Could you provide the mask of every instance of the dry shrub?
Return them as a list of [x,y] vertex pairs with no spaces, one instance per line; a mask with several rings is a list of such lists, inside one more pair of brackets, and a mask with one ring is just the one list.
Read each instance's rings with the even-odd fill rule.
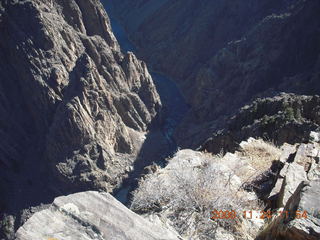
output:
[[241,156],[245,157],[247,162],[256,170],[256,176],[262,174],[268,170],[271,166],[273,162],[274,161],[279,160],[281,154],[281,150],[272,143],[270,142],[266,142],[261,139],[256,139],[250,138],[247,143],[241,144],[240,152],[239,152]]
[[251,209],[258,206],[258,202],[249,202],[246,197],[245,193],[239,189],[241,182],[239,178],[235,176],[233,171],[218,163],[217,159],[204,155],[203,161],[198,165],[190,164],[188,165],[184,159],[175,159],[174,164],[169,164],[165,169],[161,169],[157,172],[148,176],[140,182],[139,187],[133,194],[131,209],[137,212],[145,212],[160,211],[171,220],[176,230],[182,235],[197,236],[201,239],[214,239],[215,231],[219,225],[231,232],[236,236],[237,225],[240,224],[241,219],[236,220],[224,219],[214,221],[210,220],[211,211],[216,210],[233,210],[240,214],[245,209]]
[[273,172],[271,167],[273,164],[277,165],[281,155],[281,149],[277,147],[271,142],[266,142],[261,139],[255,139],[251,138],[246,142],[242,142],[240,145],[240,151],[236,153],[240,157],[244,159],[243,162],[249,166],[250,166],[251,170],[246,172],[242,175],[242,179],[244,183],[243,186],[246,190],[251,190],[255,192],[260,198],[264,199],[272,189],[273,183],[276,176],[276,172]]

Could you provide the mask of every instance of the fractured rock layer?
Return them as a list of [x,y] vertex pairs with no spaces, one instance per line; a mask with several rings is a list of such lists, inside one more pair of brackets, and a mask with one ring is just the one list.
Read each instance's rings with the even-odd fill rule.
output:
[[118,185],[132,164],[144,140],[145,134],[157,118],[161,105],[159,97],[145,63],[139,60],[131,53],[123,54],[112,32],[107,15],[99,0],[86,0],[54,1],[36,0],[16,1],[6,0],[0,2],[0,169],[1,214],[5,211],[13,212],[22,208],[48,201],[62,192],[67,192],[88,189],[98,189],[111,190]]

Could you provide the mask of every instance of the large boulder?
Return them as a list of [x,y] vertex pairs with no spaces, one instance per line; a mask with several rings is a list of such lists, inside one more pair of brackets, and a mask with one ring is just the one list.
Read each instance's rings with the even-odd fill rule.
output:
[[282,186],[279,195],[279,206],[284,206],[285,204],[292,195],[297,188],[299,184],[303,181],[307,180],[307,176],[302,166],[296,163],[291,163],[293,164],[289,164],[286,170],[286,172],[285,177],[283,181],[279,180],[282,182]]
[[140,216],[134,213],[128,209],[109,194],[100,192],[89,191],[56,198],[53,203],[49,208],[34,214],[23,226],[19,228],[16,234],[16,240],[44,239],[67,240],[75,239],[88,240],[145,240],[159,239],[168,240],[182,239],[174,232],[166,229],[162,226],[158,226],[144,219]]
[[313,240],[320,239],[320,214],[319,202],[320,190],[319,151],[320,147],[313,136],[319,134],[314,132],[311,135],[313,142],[305,144],[300,144],[296,146],[285,145],[283,149],[283,153],[280,159],[284,165],[282,169],[279,171],[277,180],[269,198],[275,201],[273,207],[274,213],[284,212],[286,214],[275,214],[274,218],[258,236],[257,240],[285,239],[296,240]]
[[316,240],[320,239],[320,218],[319,214],[320,210],[319,204],[320,188],[320,182],[318,179],[317,181],[305,182],[301,182],[294,193],[290,198],[287,203],[283,211],[289,215],[281,215],[276,218],[257,238],[257,240],[272,240],[276,239],[293,240]]
[[315,142],[311,142],[306,144],[295,144],[297,145],[284,144],[282,147],[282,153],[280,157],[280,161],[283,166],[278,172],[273,188],[269,195],[270,199],[276,200],[276,204],[273,206],[276,208],[284,207],[297,188],[301,182],[306,181],[315,181],[320,179],[319,162],[319,155],[320,145]]

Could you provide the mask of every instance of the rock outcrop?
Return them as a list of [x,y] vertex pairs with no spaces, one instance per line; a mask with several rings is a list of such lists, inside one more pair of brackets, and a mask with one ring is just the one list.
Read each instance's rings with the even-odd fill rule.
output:
[[111,30],[109,19],[99,0],[78,0],[62,1],[33,0],[19,1],[4,0],[0,2],[0,177],[0,206],[1,220],[4,212],[15,214],[23,208],[36,205],[42,202],[50,202],[55,196],[70,192],[89,189],[101,189],[110,191],[121,183],[122,179],[130,170],[148,131],[157,118],[161,105],[159,97],[145,63],[139,60],[130,52],[123,54]]
[[254,102],[241,108],[235,115],[228,119],[221,122],[214,127],[212,126],[213,135],[204,142],[200,148],[200,150],[216,153],[232,151],[235,151],[239,143],[251,137],[258,138],[262,138],[266,140],[272,140],[276,145],[280,146],[285,143],[292,143],[290,144],[305,142],[309,142],[309,135],[310,131],[316,131],[320,129],[320,100],[319,96],[307,96],[283,93],[279,95],[271,98],[263,98],[255,100]]
[[283,152],[290,153],[288,158],[281,158],[284,164],[283,168],[279,171],[275,186],[270,195],[270,198],[273,202],[273,206],[274,210],[283,212],[283,214],[274,218],[257,237],[257,240],[286,239],[302,240],[306,239],[311,240],[315,240],[320,238],[320,217],[319,213],[320,181],[320,174],[319,155],[320,145],[316,142],[306,144],[302,144],[294,146],[286,145]]
[[56,198],[49,208],[36,213],[16,232],[16,240],[44,239],[67,240],[71,239],[92,240],[160,240],[175,240],[182,239],[176,232],[165,229],[162,225],[157,225],[146,220],[129,210],[109,194],[89,191]]

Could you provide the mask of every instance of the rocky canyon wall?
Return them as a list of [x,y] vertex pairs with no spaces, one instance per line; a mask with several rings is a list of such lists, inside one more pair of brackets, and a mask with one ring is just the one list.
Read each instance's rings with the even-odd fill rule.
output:
[[158,114],[161,108],[161,102],[145,63],[139,60],[131,53],[122,53],[111,29],[109,19],[99,0],[57,0],[53,1],[39,0],[15,1],[5,0],[0,2],[0,170],[1,220],[4,213],[13,214],[21,209],[51,200],[56,196],[65,193],[88,189],[100,189],[110,191],[121,183],[122,179],[132,165],[148,131],[158,119]]
[[257,97],[271,97],[284,92],[312,95],[320,93],[319,78],[319,58],[320,20],[318,16],[320,5],[318,0],[266,1],[173,1],[163,1],[157,5],[147,1],[117,1],[109,0],[113,5],[113,11],[127,28],[132,40],[138,47],[139,54],[150,62],[152,67],[173,77],[180,86],[186,98],[192,109],[177,133],[176,138],[181,146],[188,147],[196,147],[213,132],[219,129],[217,125],[224,121],[223,117],[228,116],[245,104],[249,103]]

